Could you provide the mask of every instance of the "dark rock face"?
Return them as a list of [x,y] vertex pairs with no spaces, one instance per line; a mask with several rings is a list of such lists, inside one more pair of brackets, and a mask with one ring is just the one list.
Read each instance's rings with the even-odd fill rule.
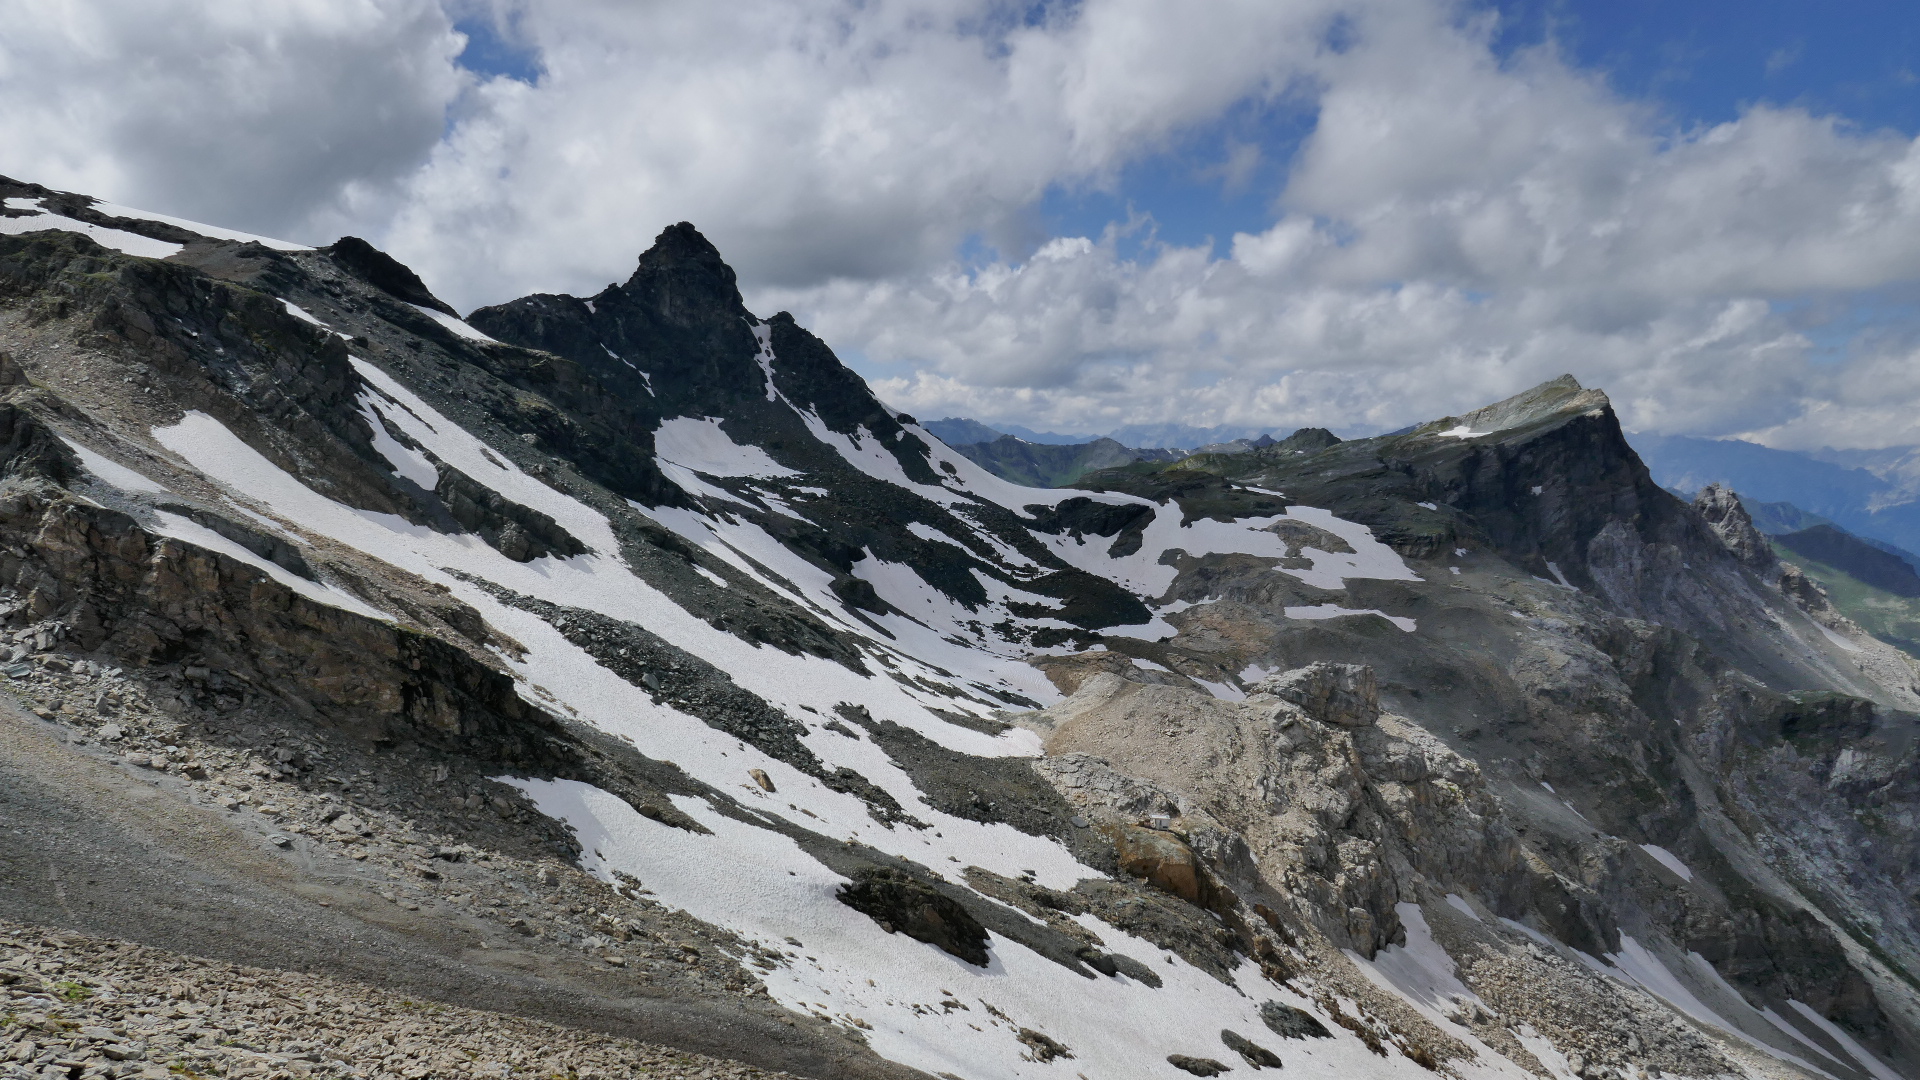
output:
[[1033,518],[1032,528],[1042,532],[1068,535],[1078,539],[1085,535],[1112,537],[1125,532],[1139,533],[1155,517],[1152,508],[1135,504],[1117,504],[1095,501],[1085,497],[1068,498],[1053,507],[1038,503],[1024,508]]
[[889,933],[901,932],[982,968],[988,964],[987,932],[964,907],[918,879],[898,870],[874,869],[858,873],[853,882],[841,888],[836,897],[844,904],[871,917]]
[[345,272],[405,302],[431,308],[456,317],[458,312],[434,296],[424,283],[412,270],[358,237],[347,236],[320,250]]
[[[608,393],[559,397],[568,417],[599,417],[651,468],[654,432],[665,419],[720,416],[729,439],[759,447],[781,466],[805,474],[796,484],[828,492],[784,513],[767,509],[744,486],[724,510],[744,515],[797,555],[833,575],[832,590],[846,609],[884,615],[889,610],[854,568],[869,553],[887,561],[913,564],[923,579],[962,605],[976,608],[987,599],[979,573],[1061,602],[1045,613],[1086,630],[1149,621],[1145,606],[1108,580],[1067,565],[1033,538],[1017,514],[979,501],[964,512],[1049,573],[1037,578],[1012,573],[993,551],[934,540],[906,528],[914,522],[951,536],[967,535],[949,508],[854,468],[810,429],[804,414],[833,434],[883,448],[910,483],[934,486],[946,479],[929,464],[930,447],[875,398],[868,387],[819,340],[782,312],[763,322],[744,309],[732,271],[693,226],[682,223],[663,231],[629,280],[587,300],[541,294],[472,313],[470,323],[500,340],[550,353]],[[661,480],[662,489],[634,495],[609,482],[615,491],[648,505],[686,505],[691,497]]]
[[1261,1004],[1260,1011],[1261,1018],[1274,1033],[1288,1039],[1321,1038],[1331,1038],[1331,1032],[1314,1016],[1293,1006],[1278,1001],[1268,1001]]

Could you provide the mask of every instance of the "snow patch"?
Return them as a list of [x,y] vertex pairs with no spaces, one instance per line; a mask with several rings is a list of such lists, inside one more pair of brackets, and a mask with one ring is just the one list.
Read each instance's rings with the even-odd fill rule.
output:
[[76,453],[86,471],[105,483],[124,491],[160,494],[170,493],[169,489],[138,472],[111,460],[79,444],[68,442],[68,446]]
[[477,342],[492,344],[501,343],[475,329],[462,320],[439,310],[422,305],[410,304],[414,309],[431,318],[442,326],[460,337]]
[[678,417],[664,421],[655,433],[656,455],[661,459],[710,476],[776,478],[802,475],[797,472],[779,465],[760,446],[736,444],[721,427],[720,419],[708,417]]
[[370,388],[359,394],[359,405],[363,416],[371,426],[373,446],[389,463],[394,473],[411,481],[425,491],[434,491],[439,481],[439,475],[436,466],[417,450],[401,443],[392,436],[382,418],[385,413],[378,398]]
[[1288,618],[1306,620],[1320,620],[1359,615],[1376,615],[1386,620],[1405,632],[1414,632],[1418,626],[1414,618],[1392,616],[1376,609],[1348,609],[1329,602],[1314,606],[1289,606],[1284,609],[1284,613]]
[[1684,880],[1690,882],[1693,877],[1692,871],[1675,855],[1661,846],[1641,843],[1640,847],[1650,856],[1666,868]]
[[324,328],[328,328],[329,324],[322,322],[299,306],[281,297],[280,301],[288,313],[310,324]]
[[[644,818],[616,796],[575,781],[506,778],[548,814],[571,825],[582,844],[584,868],[613,883],[615,870],[638,878],[657,901],[729,928],[784,959],[762,975],[771,996],[782,1004],[853,1029],[856,1018],[875,1052],[928,1073],[962,1074],[973,1080],[1013,1080],[1046,1074],[1157,1078],[1169,1053],[1218,1053],[1217,1030],[1227,1027],[1269,1042],[1257,1012],[1260,1001],[1277,997],[1314,1012],[1313,1003],[1267,985],[1247,962],[1229,986],[1096,919],[1081,917],[1107,948],[1151,963],[1166,985],[1158,991],[1123,976],[1084,978],[1006,938],[991,938],[989,966],[978,968],[903,934],[890,934],[834,898],[846,880],[807,855],[791,838],[718,812],[701,799],[673,795],[674,805],[713,832],[702,836]],[[1365,1075],[1416,1077],[1426,1073],[1402,1058],[1382,1063],[1329,1021],[1337,1037],[1289,1053],[1288,1074],[1322,1077]],[[1015,1035],[1024,1025],[1069,1046],[1074,1058],[1037,1068]],[[963,856],[963,864],[1006,865],[995,851]],[[985,1008],[989,1004],[1010,1019],[1002,1021]]]
[[176,226],[209,238],[245,243],[258,243],[271,249],[285,251],[301,251],[314,250],[308,246],[156,213],[105,202],[94,202],[91,208],[113,217],[142,219]]
[[1804,1003],[1796,999],[1789,999],[1789,1005],[1840,1045],[1848,1054],[1860,1062],[1878,1080],[1901,1080],[1896,1074],[1873,1054],[1836,1025]]
[[[0,235],[18,235],[41,231],[68,231],[86,235],[99,245],[133,256],[160,259],[167,258],[183,250],[184,245],[154,239],[137,234],[97,225],[42,210],[38,215],[29,217],[0,217]],[[28,200],[10,200],[9,207],[16,209],[39,209],[38,200],[33,200],[29,206],[14,205]]]
[[160,510],[154,515],[157,523],[154,531],[230,557],[257,569],[311,600],[378,620],[391,621],[392,617],[339,588],[308,580],[258,555],[224,536],[183,516]]

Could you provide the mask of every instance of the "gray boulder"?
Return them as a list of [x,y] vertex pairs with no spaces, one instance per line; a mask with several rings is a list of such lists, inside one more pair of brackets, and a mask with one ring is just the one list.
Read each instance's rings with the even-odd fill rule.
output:
[[1376,723],[1380,714],[1376,675],[1370,666],[1319,661],[1304,667],[1270,676],[1254,686],[1255,692],[1267,694],[1296,704],[1311,717],[1327,724],[1348,727],[1364,727]]

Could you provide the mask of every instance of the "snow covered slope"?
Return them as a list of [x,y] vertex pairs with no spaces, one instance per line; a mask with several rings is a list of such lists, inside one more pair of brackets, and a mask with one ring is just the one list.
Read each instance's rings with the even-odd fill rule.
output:
[[[1433,479],[1454,468],[1551,502],[1613,474],[1528,483],[1555,441],[1606,410],[1603,395],[1552,387],[1385,445],[1325,449],[1339,471],[1240,453],[1233,474],[1203,458],[1105,473],[1083,490],[1024,488],[994,477],[882,402],[792,317],[747,312],[720,254],[686,223],[666,229],[627,282],[589,299],[539,295],[456,319],[408,270],[356,240],[310,251],[6,182],[10,296],[45,296],[84,278],[80,311],[4,323],[23,429],[49,433],[31,474],[37,497],[119,515],[139,534],[198,546],[281,586],[313,621],[435,642],[434,663],[374,703],[299,665],[300,644],[211,627],[228,668],[300,701],[314,719],[468,754],[475,734],[505,732],[490,775],[567,829],[578,864],[614,887],[712,926],[764,996],[899,1064],[960,1077],[1167,1077],[1283,1059],[1289,1074],[1326,1077],[1588,1075],[1731,1069],[1804,1076],[1809,1044],[1838,1076],[1877,1067],[1800,1014],[1845,1012],[1799,988],[1747,1017],[1703,973],[1622,942],[1670,942],[1672,890],[1734,912],[1695,838],[1664,809],[1630,825],[1579,796],[1508,811],[1500,783],[1432,734],[1481,710],[1532,723],[1519,682],[1540,701],[1633,632],[1621,619],[1651,615],[1697,634],[1712,610],[1770,630],[1710,643],[1754,670],[1753,702],[1816,686],[1898,707],[1902,692],[1766,583],[1726,563],[1711,533],[1681,523],[1652,538],[1721,575],[1699,591],[1626,587],[1590,540],[1616,513],[1564,548],[1564,515],[1492,510],[1493,495]],[[1722,1025],[1703,1034],[1592,1038],[1579,1018],[1499,1002],[1472,958],[1516,953],[1552,994],[1596,995],[1635,1024],[1709,998]],[[1700,869],[1619,887],[1573,879],[1589,840]],[[184,655],[120,615],[92,616],[88,650],[159,670]],[[1355,723],[1290,672],[1323,658],[1375,665],[1342,692],[1377,698]],[[1855,1007],[1846,1020],[1883,1054],[1904,1046],[1897,1007]],[[1825,940],[1772,958],[1790,983],[1847,951]],[[1071,722],[1110,740],[1090,755],[1049,754]],[[1645,716],[1608,682],[1594,716]],[[1509,815],[1566,837],[1532,852]],[[1782,640],[1815,659],[1770,659]]]

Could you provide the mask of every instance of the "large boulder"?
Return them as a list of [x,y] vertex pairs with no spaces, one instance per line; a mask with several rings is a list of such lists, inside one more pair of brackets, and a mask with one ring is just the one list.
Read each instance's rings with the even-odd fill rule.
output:
[[840,902],[871,917],[888,933],[899,932],[939,948],[973,965],[988,966],[988,932],[961,904],[937,891],[934,887],[902,871],[884,868],[872,868],[856,872],[853,881],[841,888],[837,895]]
[[1256,684],[1253,690],[1294,703],[1313,718],[1327,724],[1348,727],[1364,727],[1376,723],[1380,714],[1377,681],[1374,670],[1369,666],[1318,661],[1304,667],[1273,675]]
[[1114,831],[1117,859],[1123,871],[1146,880],[1168,892],[1194,903],[1200,903],[1203,881],[1198,861],[1190,848],[1177,837],[1167,832],[1123,824]]

